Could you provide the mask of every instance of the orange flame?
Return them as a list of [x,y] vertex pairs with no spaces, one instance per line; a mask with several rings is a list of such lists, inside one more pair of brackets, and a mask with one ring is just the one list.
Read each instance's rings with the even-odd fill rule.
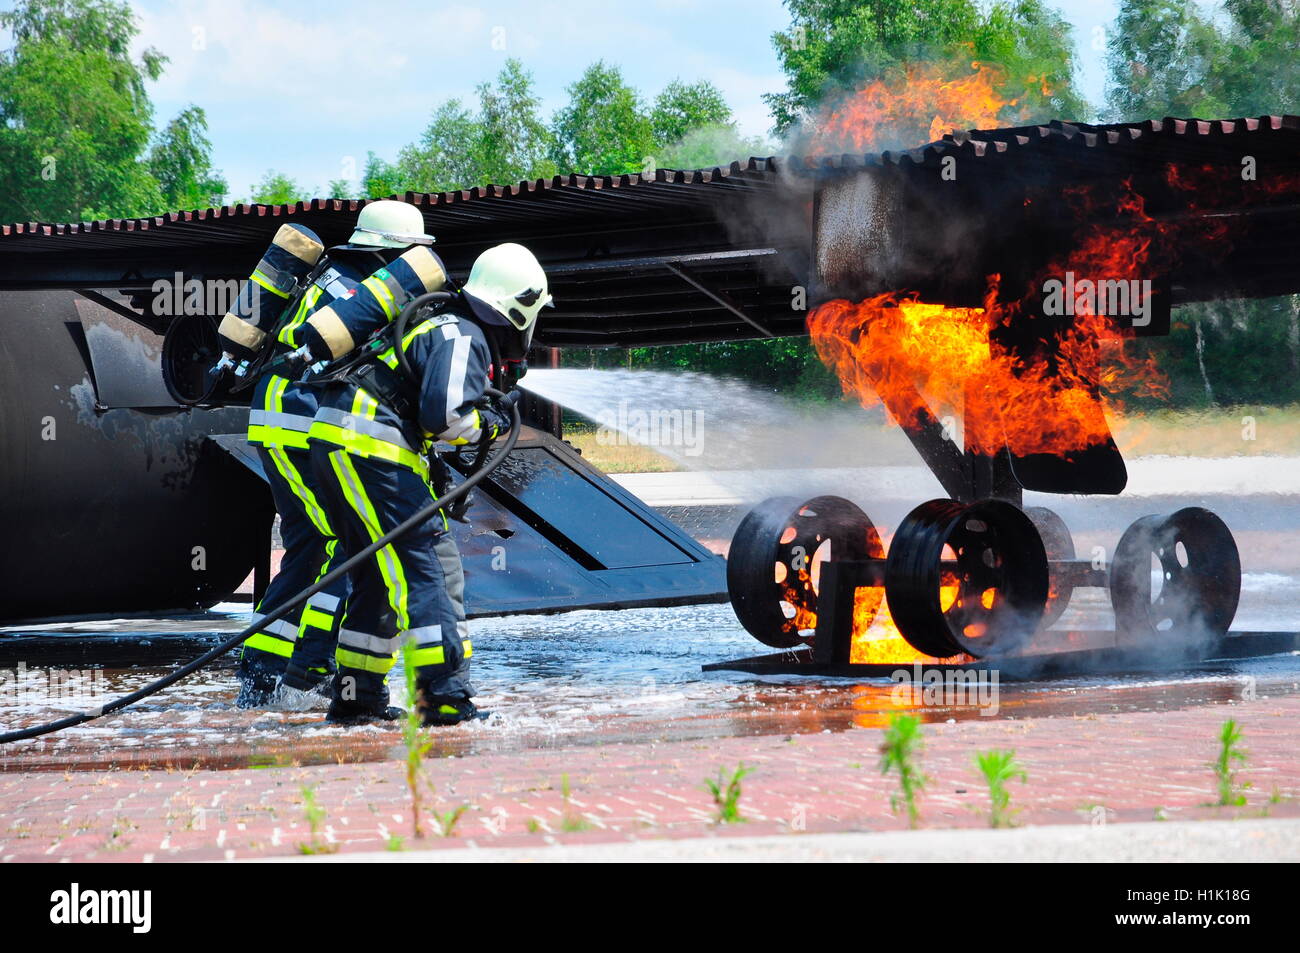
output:
[[825,109],[813,122],[814,150],[818,152],[873,151],[894,144],[936,140],[957,130],[997,127],[1018,100],[1005,98],[996,91],[1006,77],[993,67],[973,62],[974,73],[953,77],[939,64],[925,64],[909,67],[902,81],[881,79],[874,81],[844,101]]
[[[962,654],[943,660],[926,655],[912,646],[901,633],[890,615],[887,603],[883,599],[883,589],[865,587],[857,590],[855,597],[854,623],[850,662],[854,664],[903,664],[944,662],[956,664],[972,661],[970,656]],[[950,604],[955,595],[956,585],[941,589],[941,602]]]
[[[1108,439],[1110,431],[1099,399],[1104,393],[1112,410],[1123,410],[1117,395],[1124,390],[1159,396],[1168,384],[1151,357],[1141,360],[1123,352],[1122,339],[1132,335],[1099,307],[1100,301],[1072,297],[1075,313],[1066,323],[1037,317],[1038,301],[1048,279],[1073,275],[1075,282],[1131,281],[1149,305],[1143,280],[1149,278],[1156,241],[1165,228],[1146,215],[1143,201],[1127,184],[1113,200],[1124,224],[1089,227],[1067,261],[1046,267],[1019,301],[999,301],[1001,276],[992,275],[983,308],[955,307],[922,302],[914,295],[887,293],[856,303],[837,298],[810,311],[807,327],[820,357],[839,377],[846,393],[854,394],[867,407],[880,400],[903,428],[918,429],[932,414],[965,414],[965,446],[981,454],[995,454],[1004,445],[1017,455],[1044,453],[1067,457]],[[1034,322],[1044,345],[1026,352],[1003,345],[990,332],[1013,323]]]

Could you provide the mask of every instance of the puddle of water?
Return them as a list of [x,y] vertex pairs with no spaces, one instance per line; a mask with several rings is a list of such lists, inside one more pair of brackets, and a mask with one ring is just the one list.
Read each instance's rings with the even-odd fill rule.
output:
[[[446,755],[592,744],[879,728],[898,710],[913,710],[927,722],[982,717],[979,698],[929,697],[918,708],[887,679],[863,680],[700,672],[702,664],[768,652],[739,627],[728,605],[710,605],[474,620],[475,678],[480,706],[494,713],[488,721],[434,732],[435,754]],[[391,757],[401,737],[393,727],[336,728],[324,725],[321,711],[245,712],[234,708],[233,660],[226,660],[125,712],[60,734],[0,749],[0,769],[70,769],[107,766],[220,767],[363,760]],[[0,726],[14,727],[46,721],[137,689],[242,625],[248,613],[229,606],[221,611],[154,624],[125,619],[121,631],[37,631],[0,635],[5,654],[0,670],[24,675],[0,685]],[[1248,677],[1259,696],[1300,691],[1300,656],[1284,655],[1159,676],[1093,676],[998,685],[996,718],[1071,716],[1204,705],[1240,699]],[[86,661],[79,668],[57,668],[46,653],[54,640],[75,643]],[[124,650],[138,659],[142,650],[153,653],[142,666],[119,661]],[[1072,607],[1085,621],[1106,607]]]

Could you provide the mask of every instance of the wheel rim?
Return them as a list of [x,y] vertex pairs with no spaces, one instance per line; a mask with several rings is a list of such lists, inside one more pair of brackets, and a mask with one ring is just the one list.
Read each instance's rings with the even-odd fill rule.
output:
[[1028,507],[1023,511],[1031,519],[1039,533],[1049,561],[1049,592],[1043,618],[1039,625],[1040,630],[1050,628],[1064,613],[1072,596],[1074,587],[1066,575],[1055,570],[1051,565],[1051,561],[1069,561],[1075,559],[1076,551],[1071,533],[1063,519],[1054,511],[1045,507]]
[[[828,559],[855,560],[884,557],[876,527],[858,506],[837,496],[821,496],[802,503],[794,497],[771,498],[749,512],[734,533],[727,561],[728,590],[735,613],[745,628],[761,642],[778,649],[810,644],[816,619],[820,564]],[[859,590],[858,614],[874,616],[882,594],[877,590]]]
[[218,361],[221,349],[215,326],[211,319],[205,316],[182,316],[175,319],[165,334],[162,350],[162,365],[164,381],[171,396],[179,403],[188,405],[202,403],[211,397],[216,388],[216,382],[209,373],[209,369]]
[[1239,551],[1228,527],[1215,513],[1199,507],[1187,507],[1167,516],[1146,516],[1134,522],[1123,535],[1116,550],[1110,577],[1110,593],[1118,631],[1129,639],[1146,640],[1176,635],[1220,637],[1228,632],[1240,598],[1241,569]]
[[1032,521],[1021,510],[1003,501],[991,500],[965,505],[949,500],[934,500],[916,507],[901,523],[890,546],[885,575],[890,613],[906,640],[918,650],[939,659],[963,653],[978,657],[1009,654],[1023,648],[1040,624],[1048,593],[1047,553]]

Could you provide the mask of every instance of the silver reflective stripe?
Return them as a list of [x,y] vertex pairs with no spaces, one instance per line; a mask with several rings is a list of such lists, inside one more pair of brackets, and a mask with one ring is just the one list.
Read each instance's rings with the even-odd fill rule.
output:
[[447,428],[450,429],[461,421],[458,410],[464,399],[464,384],[467,373],[472,340],[467,336],[461,334],[456,325],[446,325],[442,328],[445,339],[454,340],[447,390],[447,398],[445,420]]
[[284,620],[279,620],[263,625],[259,625],[258,631],[266,634],[270,634],[292,642],[297,640],[298,632],[297,628]]
[[340,601],[338,597],[325,592],[318,592],[309,598],[308,605],[326,612],[332,613],[338,608]]
[[411,446],[400,429],[356,414],[352,414],[337,408],[323,407],[318,410],[316,419],[328,424],[334,425],[346,430],[351,430],[418,453],[418,449]]
[[400,635],[385,639],[377,636],[346,629],[341,629],[339,633],[339,644],[354,648],[359,648],[375,654],[392,657],[396,653],[403,639]]
[[477,441],[481,432],[480,418],[477,411],[472,411],[470,415],[460,418],[455,425],[442,432],[438,437],[446,441],[463,440],[472,443]]
[[442,630],[441,625],[430,625],[409,629],[405,636],[415,641],[418,646],[442,642]]
[[253,409],[249,412],[249,426],[270,426],[302,433],[308,433],[314,418],[282,412]]
[[354,232],[363,232],[368,235],[372,235],[389,240],[402,242],[406,244],[429,245],[433,244],[435,240],[433,236],[425,235],[407,235],[399,233],[388,232],[366,227],[357,226]]
[[455,539],[450,533],[443,533],[434,545],[434,551],[443,574],[443,586],[450,602],[456,621],[457,635],[463,640],[468,638],[468,627],[465,616],[464,593],[464,574],[461,559]]

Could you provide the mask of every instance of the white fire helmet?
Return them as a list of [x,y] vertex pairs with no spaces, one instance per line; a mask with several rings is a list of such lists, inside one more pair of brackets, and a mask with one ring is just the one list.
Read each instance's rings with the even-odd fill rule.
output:
[[538,315],[542,308],[553,304],[544,270],[531,251],[518,243],[505,243],[487,249],[475,260],[463,291],[489,306],[521,334],[525,348],[530,342]]
[[349,240],[350,244],[374,247],[403,248],[413,245],[432,245],[434,237],[425,233],[423,217],[417,208],[409,203],[393,200],[381,200],[367,204],[359,213],[355,230]]

